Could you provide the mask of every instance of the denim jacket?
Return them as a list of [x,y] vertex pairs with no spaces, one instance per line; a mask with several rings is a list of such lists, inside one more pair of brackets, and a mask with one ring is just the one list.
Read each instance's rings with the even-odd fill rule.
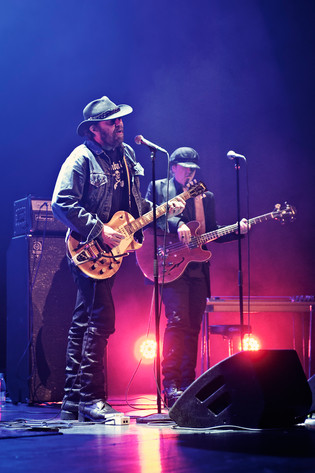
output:
[[[114,184],[111,172],[109,159],[100,147],[92,141],[86,141],[85,143],[75,148],[63,164],[59,173],[52,198],[52,208],[54,216],[61,221],[69,228],[68,233],[73,230],[80,235],[83,243],[94,239],[100,234],[103,224],[108,222],[112,201]],[[139,185],[139,176],[145,175],[141,165],[136,162],[134,150],[128,145],[123,142],[124,153],[130,176],[130,202],[136,203],[128,211],[139,214],[133,217],[138,217],[150,209],[150,202],[141,197]]]

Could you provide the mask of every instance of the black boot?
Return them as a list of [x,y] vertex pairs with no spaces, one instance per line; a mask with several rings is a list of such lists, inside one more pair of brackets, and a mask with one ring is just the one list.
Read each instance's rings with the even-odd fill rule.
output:
[[62,404],[60,416],[61,420],[78,420],[78,411],[79,403],[67,400],[64,400]]
[[173,406],[182,393],[182,391],[178,390],[176,386],[172,385],[174,386],[166,387],[164,390],[164,399],[165,405],[169,408]]
[[88,421],[102,422],[106,420],[106,418],[115,414],[122,414],[104,401],[97,401],[93,402],[80,402],[79,407],[79,421],[83,422]]

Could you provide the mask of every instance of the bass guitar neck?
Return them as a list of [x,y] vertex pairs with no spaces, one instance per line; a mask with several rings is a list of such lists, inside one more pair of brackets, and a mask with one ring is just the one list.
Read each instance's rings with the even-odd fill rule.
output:
[[[238,230],[238,224],[230,225],[199,235],[199,224],[196,220],[187,224],[191,232],[191,239],[187,245],[179,241],[177,234],[163,234],[160,230],[157,239],[158,280],[159,284],[172,282],[181,276],[190,262],[204,262],[210,259],[211,255],[210,251],[202,248],[201,246]],[[142,247],[137,251],[136,256],[138,264],[145,277],[152,281],[154,280],[153,263],[152,257],[154,245],[153,229],[149,228],[144,231],[144,241]],[[288,219],[291,221],[295,219],[296,209],[285,202],[285,206],[281,208],[280,204],[276,204],[275,211],[252,218],[248,222],[250,226],[270,220],[275,220],[283,222]]]

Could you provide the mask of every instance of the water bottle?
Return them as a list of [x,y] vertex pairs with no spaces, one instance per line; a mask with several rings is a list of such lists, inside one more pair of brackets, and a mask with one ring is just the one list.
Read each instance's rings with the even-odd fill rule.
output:
[[5,405],[6,401],[6,386],[4,377],[3,373],[0,373],[0,407],[2,407]]

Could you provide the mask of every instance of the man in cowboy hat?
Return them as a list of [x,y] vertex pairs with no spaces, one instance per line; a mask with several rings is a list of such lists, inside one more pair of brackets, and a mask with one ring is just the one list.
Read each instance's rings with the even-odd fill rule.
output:
[[[124,236],[107,224],[117,211],[124,210],[136,217],[151,209],[151,203],[141,197],[139,186],[139,176],[144,174],[142,166],[136,161],[134,150],[124,142],[124,127],[122,118],[133,111],[129,105],[116,105],[108,97],[104,96],[87,104],[83,111],[83,120],[79,125],[76,132],[87,140],[74,150],[62,165],[53,194],[52,205],[54,215],[68,227],[67,238],[73,231],[81,243],[85,243],[96,239],[111,249],[119,245]],[[96,420],[100,421],[105,420],[106,416],[117,413],[106,401],[103,359],[108,337],[115,331],[115,310],[111,291],[115,277],[104,279],[95,279],[88,277],[70,260],[70,266],[77,288],[77,297],[68,339],[65,390],[61,413],[62,419]],[[170,210],[171,214],[175,215],[182,211],[186,203],[180,198]]]
[[[171,407],[187,387],[194,381],[197,357],[198,339],[202,319],[206,306],[206,300],[210,295],[209,262],[195,262],[191,261],[188,265],[183,274],[177,279],[164,285],[162,295],[167,321],[164,333],[162,370],[165,399],[166,404]],[[178,236],[179,241],[188,245],[192,236],[191,229],[187,224],[191,221],[199,221],[199,234],[216,230],[218,226],[216,221],[214,195],[208,190],[202,198],[198,197],[188,200],[184,211],[180,214],[169,219],[168,224],[169,232]],[[170,166],[172,177],[169,182],[165,179],[157,180],[156,185],[156,203],[160,204],[166,201],[167,189],[169,185],[169,199],[181,193],[190,181],[194,179],[196,172],[200,169],[198,153],[191,147],[180,147],[173,152],[170,158]],[[230,241],[236,238],[235,233],[216,240],[218,242]],[[241,233],[246,233],[248,229],[246,218],[240,222]],[[152,182],[148,188],[146,198],[152,200]],[[163,220],[159,220],[157,225],[163,228],[165,224]]]

